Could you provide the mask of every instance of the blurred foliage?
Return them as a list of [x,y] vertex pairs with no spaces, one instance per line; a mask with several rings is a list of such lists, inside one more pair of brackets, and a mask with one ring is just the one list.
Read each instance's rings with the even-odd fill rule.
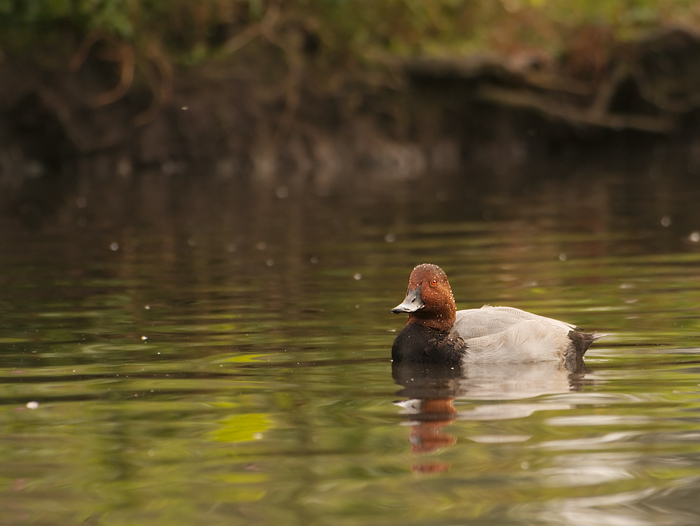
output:
[[[322,66],[337,67],[348,62],[365,63],[380,54],[416,55],[472,52],[486,49],[507,52],[515,52],[535,48],[553,53],[562,52],[571,38],[571,30],[588,26],[602,27],[617,38],[630,38],[653,27],[669,24],[697,25],[700,14],[700,4],[687,0],[576,0],[565,2],[550,0],[432,0],[300,0],[281,2],[257,0],[0,0],[0,45],[6,50],[33,46],[38,49],[48,34],[74,33],[79,40],[93,34],[130,43],[137,50],[157,46],[176,61],[190,63],[223,54],[230,55],[256,40],[288,52],[296,49]],[[261,47],[253,46],[253,54],[259,54]]]

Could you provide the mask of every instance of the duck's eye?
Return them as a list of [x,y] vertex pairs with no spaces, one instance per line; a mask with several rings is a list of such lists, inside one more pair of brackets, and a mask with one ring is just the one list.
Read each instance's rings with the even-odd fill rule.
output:
[[437,280],[436,279],[432,279],[434,280],[431,280],[431,285],[435,286],[437,284]]

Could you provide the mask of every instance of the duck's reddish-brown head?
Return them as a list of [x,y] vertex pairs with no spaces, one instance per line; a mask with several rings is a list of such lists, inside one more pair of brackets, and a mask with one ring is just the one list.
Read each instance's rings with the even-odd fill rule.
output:
[[422,264],[414,268],[410,276],[407,293],[403,302],[392,310],[393,313],[409,313],[408,322],[422,325],[440,331],[448,331],[455,322],[456,314],[456,307],[451,288],[447,276],[441,268],[432,264]]

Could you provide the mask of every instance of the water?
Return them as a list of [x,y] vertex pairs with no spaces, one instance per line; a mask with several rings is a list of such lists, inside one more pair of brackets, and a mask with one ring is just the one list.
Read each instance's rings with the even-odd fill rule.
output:
[[[265,525],[694,525],[700,522],[700,361],[698,299],[700,295],[700,185],[687,176],[651,177],[639,166],[628,173],[577,169],[561,178],[541,174],[504,190],[467,178],[356,187],[346,195],[317,196],[303,184],[243,189],[233,181],[170,179],[151,172],[127,182],[86,181],[63,189],[47,204],[34,195],[23,196],[0,218],[0,382],[0,507],[3,524],[170,525],[180,524]],[[473,368],[461,379],[449,371],[391,369],[390,344],[405,320],[388,312],[402,300],[411,267],[421,262],[438,263],[447,271],[460,309],[488,303],[521,307],[608,334],[588,352],[586,373],[572,374],[549,365]]]

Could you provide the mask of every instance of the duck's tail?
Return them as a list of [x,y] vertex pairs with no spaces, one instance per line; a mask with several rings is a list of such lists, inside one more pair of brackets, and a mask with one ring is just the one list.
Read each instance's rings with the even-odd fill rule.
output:
[[565,357],[566,365],[569,370],[577,370],[583,366],[583,358],[586,352],[593,342],[607,335],[604,334],[596,333],[588,333],[577,330],[571,330],[568,335],[571,342],[565,353]]

